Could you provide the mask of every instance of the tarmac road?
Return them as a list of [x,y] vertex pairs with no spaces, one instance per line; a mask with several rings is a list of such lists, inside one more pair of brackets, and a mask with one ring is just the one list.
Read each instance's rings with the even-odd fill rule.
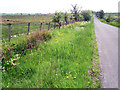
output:
[[99,53],[99,61],[102,75],[101,80],[102,88],[118,88],[118,28],[107,24],[105,24],[101,22],[95,17],[94,16],[95,32],[95,33],[97,41]]

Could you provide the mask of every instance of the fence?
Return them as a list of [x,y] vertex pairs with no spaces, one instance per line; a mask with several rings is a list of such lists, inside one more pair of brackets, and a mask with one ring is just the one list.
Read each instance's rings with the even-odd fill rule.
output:
[[[59,23],[51,23],[53,22],[45,23],[33,23],[19,24],[8,24],[8,40],[9,42],[11,39],[11,30],[13,34],[14,35],[24,33],[26,33],[28,36],[30,34],[30,30],[34,31],[38,30],[36,31],[41,30],[39,31],[44,30],[46,30],[57,29],[55,28],[60,29],[61,27],[65,27],[63,26],[71,23],[74,23],[74,21],[72,22],[70,22],[66,24],[65,22],[61,23],[57,24]],[[5,27],[5,31],[6,29],[7,27]]]

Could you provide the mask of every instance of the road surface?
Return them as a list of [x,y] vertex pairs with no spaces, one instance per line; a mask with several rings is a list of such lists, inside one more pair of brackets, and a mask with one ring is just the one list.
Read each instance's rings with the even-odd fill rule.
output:
[[105,24],[101,22],[95,17],[94,16],[95,32],[95,33],[97,41],[99,53],[99,60],[101,71],[103,77],[101,79],[102,88],[118,88],[118,28],[116,27],[110,26],[112,25]]

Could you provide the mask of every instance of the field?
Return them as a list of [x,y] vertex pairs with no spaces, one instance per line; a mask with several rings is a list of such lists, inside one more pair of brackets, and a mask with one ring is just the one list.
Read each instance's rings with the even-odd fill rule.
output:
[[[118,13],[105,13],[104,19],[100,19],[100,21],[113,26],[120,28],[120,23],[119,22],[120,18],[118,17]],[[107,22],[106,19],[107,19],[110,14],[110,22]]]
[[110,15],[118,17],[119,14],[117,13],[105,13],[105,15],[111,14]]
[[[2,22],[3,24],[12,23],[25,23],[32,22],[36,23],[45,22],[50,22],[52,20],[53,14],[46,14],[44,15],[3,15],[2,18]],[[9,21],[8,22],[8,20],[9,20]]]
[[[3,15],[2,18],[2,37],[5,41],[7,39],[8,41],[8,25],[10,22],[11,26],[11,34],[13,37],[20,34],[20,35],[23,34],[27,34],[28,30],[28,25],[29,21],[31,23],[30,26],[30,33],[34,31],[40,30],[40,23],[43,23],[42,28],[43,30],[47,30],[48,26],[48,23],[52,21],[52,19],[53,15],[51,14],[47,14],[49,15]],[[53,27],[53,23],[51,23],[51,28]]]
[[[77,22],[65,26],[60,29],[51,30],[46,32],[37,32],[32,35],[33,34],[26,36],[12,37],[12,38],[10,42],[3,42],[3,58],[4,62],[3,63],[2,82],[2,86],[5,88],[9,87],[14,88],[94,88],[92,87],[97,88],[101,86],[100,81],[99,73],[100,73],[98,57],[98,52],[94,31],[94,25],[93,18],[88,22],[83,21],[81,22]],[[20,31],[22,29],[16,29],[16,30]],[[9,60],[8,57],[12,61],[7,61]],[[15,23],[13,24],[17,24],[19,23]],[[37,27],[36,30],[38,30]]]

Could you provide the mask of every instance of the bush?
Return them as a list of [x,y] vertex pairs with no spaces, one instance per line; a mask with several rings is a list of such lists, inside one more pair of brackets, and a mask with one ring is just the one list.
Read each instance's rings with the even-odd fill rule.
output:
[[97,12],[96,11],[96,16],[100,18],[101,19],[105,18],[104,17],[104,12],[105,11],[101,10]]
[[100,17],[101,19],[104,18],[104,11],[102,10],[101,9],[99,13],[100,13],[99,19]]
[[66,26],[68,23],[68,14],[66,12],[64,15],[64,21],[66,22]]
[[109,14],[109,15],[105,17],[106,22],[112,22],[113,21],[113,17]]
[[116,23],[117,21],[119,25],[120,23],[120,18],[119,16],[117,20],[116,18]]
[[3,43],[2,56],[2,66],[4,70],[7,70],[11,67],[17,65],[16,62],[20,57],[22,55],[24,55],[28,52],[26,51],[30,51],[32,48],[36,48],[36,49],[38,48],[38,44],[44,41],[46,41],[50,39],[51,39],[51,35],[47,32],[44,31],[40,32],[36,32],[28,36],[26,36],[26,39],[21,42],[17,43],[18,44],[10,42],[6,43]]
[[85,21],[87,21],[91,20],[91,18],[92,12],[89,10],[83,10],[81,13],[81,14],[83,17]]
[[58,23],[59,23],[62,17],[61,13],[56,12],[54,16],[53,15],[53,20],[51,21]]
[[80,17],[79,18],[80,14],[79,12],[81,11],[77,5],[77,4],[74,5],[72,5],[73,9],[72,8],[71,12],[73,15],[73,17],[75,21],[79,21]]

